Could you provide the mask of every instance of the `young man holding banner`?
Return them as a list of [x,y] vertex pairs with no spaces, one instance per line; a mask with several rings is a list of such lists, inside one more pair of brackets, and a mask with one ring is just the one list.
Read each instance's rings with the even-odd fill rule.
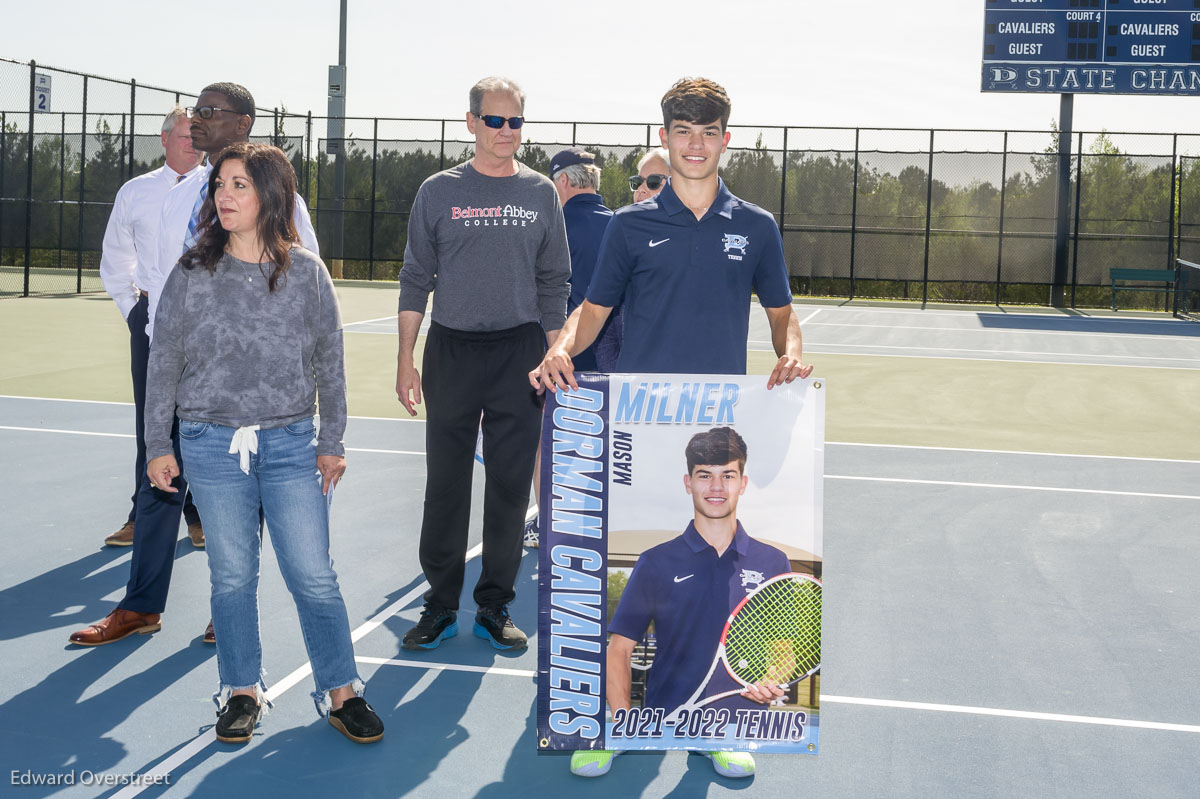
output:
[[[771,214],[732,195],[717,174],[721,156],[729,142],[730,100],[722,87],[704,78],[691,78],[678,81],[663,98],[661,140],[670,155],[671,179],[655,198],[618,210],[609,226],[584,303],[572,313],[539,367],[529,374],[532,385],[539,388],[577,387],[572,358],[592,344],[615,305],[625,296],[625,339],[616,370],[622,372],[746,374],[749,301],[756,292],[768,318],[777,362],[768,379],[768,388],[808,376],[812,367],[803,364],[801,330],[794,311],[780,233]],[[695,335],[702,328],[705,342],[698,346]]]
[[[732,195],[718,175],[719,162],[729,143],[730,100],[722,86],[703,78],[685,78],[677,82],[661,100],[664,126],[658,133],[670,157],[671,179],[655,198],[618,210],[606,232],[585,302],[572,313],[540,365],[528,377],[538,390],[578,389],[572,358],[593,343],[615,305],[624,298],[625,332],[616,372],[714,374],[746,374],[749,303],[756,292],[768,318],[777,361],[768,379],[768,388],[809,376],[813,367],[802,363],[802,333],[794,311],[779,228],[769,213]],[[580,750],[572,756],[571,773],[593,777],[608,773],[614,752],[604,750]],[[752,777],[755,766],[751,754],[743,752],[708,753],[718,774],[729,777]]]

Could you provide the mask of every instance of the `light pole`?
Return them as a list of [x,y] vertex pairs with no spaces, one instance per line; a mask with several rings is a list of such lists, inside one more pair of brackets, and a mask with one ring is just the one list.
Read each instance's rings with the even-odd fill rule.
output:
[[332,276],[340,279],[343,275],[344,225],[345,176],[345,154],[344,150],[345,128],[347,0],[340,0],[340,19],[338,64],[329,66],[327,128],[327,153],[334,156],[334,171],[332,233],[330,264]]

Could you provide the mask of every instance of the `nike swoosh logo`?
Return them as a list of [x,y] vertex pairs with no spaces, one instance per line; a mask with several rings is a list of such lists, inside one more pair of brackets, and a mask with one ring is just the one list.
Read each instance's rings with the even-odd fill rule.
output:
[[662,240],[658,241],[651,240],[648,246],[652,248],[657,246],[670,240],[670,237]]
[[679,583],[687,580],[694,576],[694,574],[691,574],[681,577],[678,576],[674,577],[674,582]]

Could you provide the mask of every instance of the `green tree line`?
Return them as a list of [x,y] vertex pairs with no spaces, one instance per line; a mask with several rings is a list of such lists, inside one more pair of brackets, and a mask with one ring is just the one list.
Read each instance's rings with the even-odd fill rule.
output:
[[[1033,153],[934,152],[931,183],[928,152],[847,151],[771,150],[758,143],[728,152],[721,173],[732,192],[774,214],[783,226],[788,267],[799,290],[838,295],[849,293],[852,228],[855,293],[897,297],[925,275],[927,217],[929,279],[946,287],[947,299],[984,299],[998,275],[1003,283],[1044,285],[1051,281],[1057,160],[1052,147]],[[1200,168],[1196,159],[1140,155],[1122,152],[1103,134],[1080,157],[1072,159],[1073,177],[1079,181],[1077,281],[1081,286],[1103,286],[1110,266],[1165,267],[1174,217],[1184,233],[1183,255],[1199,257],[1191,237],[1200,225]],[[344,255],[346,277],[394,278],[401,265],[412,201],[423,180],[440,169],[470,158],[470,147],[463,143],[351,140],[346,141]],[[88,138],[86,159],[79,158],[79,134],[35,136],[32,238],[41,260],[53,261],[50,252],[84,250],[86,265],[95,267],[111,200],[129,172],[125,136],[100,120]],[[258,139],[277,142],[290,156],[327,257],[332,254],[334,160],[324,149],[284,135],[282,127]],[[12,251],[23,247],[28,139],[11,124],[3,133],[0,168],[0,261],[21,263]],[[585,143],[603,170],[601,192],[608,207],[619,208],[632,201],[627,182],[645,148]],[[133,171],[139,174],[163,164],[157,136],[138,136]],[[523,146],[520,160],[543,173],[554,151],[535,143]],[[85,190],[79,207],[81,164]],[[1002,195],[1004,237],[1000,240]]]

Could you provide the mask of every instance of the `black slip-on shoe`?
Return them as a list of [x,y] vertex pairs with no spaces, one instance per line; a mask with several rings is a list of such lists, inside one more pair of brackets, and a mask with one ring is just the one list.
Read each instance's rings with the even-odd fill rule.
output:
[[251,740],[259,716],[260,708],[254,696],[232,695],[225,707],[219,711],[215,730],[218,741],[230,743],[245,743]]
[[329,712],[329,723],[351,741],[363,744],[375,742],[383,738],[384,726],[381,720],[370,705],[362,697],[354,697],[345,701],[340,709]]

